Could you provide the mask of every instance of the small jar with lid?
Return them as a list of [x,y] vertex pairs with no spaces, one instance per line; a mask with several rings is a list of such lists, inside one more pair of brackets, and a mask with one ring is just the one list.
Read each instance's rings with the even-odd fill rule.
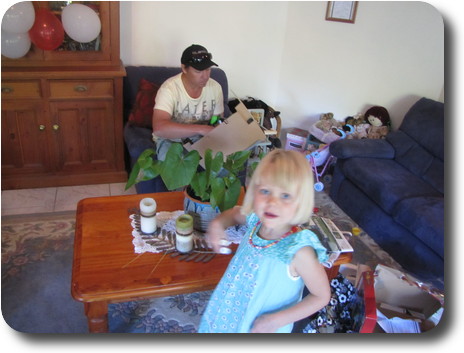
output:
[[177,218],[176,223],[176,248],[179,252],[184,253],[188,253],[192,251],[193,247],[193,219],[191,215],[187,214],[183,214]]

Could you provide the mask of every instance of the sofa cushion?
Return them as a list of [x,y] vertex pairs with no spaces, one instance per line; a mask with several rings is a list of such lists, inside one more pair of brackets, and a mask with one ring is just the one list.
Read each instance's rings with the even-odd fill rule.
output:
[[405,227],[413,234],[443,258],[444,256],[444,198],[440,197],[416,197],[402,200],[398,204],[393,213],[394,220]]
[[391,214],[394,208],[398,202],[406,198],[422,196],[443,197],[440,193],[424,181],[399,164],[395,160],[381,159],[352,158],[347,160],[340,160],[340,166],[346,178],[348,179],[367,195],[387,213]]
[[399,128],[399,130],[404,132],[434,156],[444,161],[444,104],[427,98],[420,98],[410,109],[406,114]]
[[160,86],[147,80],[142,78],[139,84],[139,89],[131,112],[129,116],[128,121],[133,125],[140,127],[152,128],[152,123],[153,109],[156,95]]
[[384,139],[340,139],[330,144],[329,148],[332,155],[338,158],[346,159],[354,157],[377,158],[385,158],[392,159],[395,155],[395,151],[392,145]]
[[444,194],[444,162],[418,143],[408,135],[402,131],[396,131],[387,135],[387,141],[392,144],[395,150],[395,160],[407,169],[431,185],[438,191]]

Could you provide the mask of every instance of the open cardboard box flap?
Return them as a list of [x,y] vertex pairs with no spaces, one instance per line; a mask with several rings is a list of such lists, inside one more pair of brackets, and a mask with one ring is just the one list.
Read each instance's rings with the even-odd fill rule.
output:
[[236,106],[236,112],[215,128],[209,133],[193,144],[185,144],[184,146],[188,151],[197,150],[203,159],[205,151],[209,148],[213,151],[213,155],[220,151],[224,153],[224,157],[238,151],[243,151],[253,147],[256,143],[265,141],[266,139],[264,132],[242,102]]
[[443,300],[440,300],[439,293],[429,291],[419,288],[420,281],[395,269],[381,265],[377,265],[375,272],[375,279],[374,286],[377,303],[384,303],[391,306],[403,308],[421,313],[427,318],[436,312],[443,304]]

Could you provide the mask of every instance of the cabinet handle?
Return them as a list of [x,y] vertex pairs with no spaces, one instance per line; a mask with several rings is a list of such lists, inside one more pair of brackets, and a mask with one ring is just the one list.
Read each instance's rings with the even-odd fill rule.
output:
[[43,124],[39,125],[39,129],[40,131],[44,131],[45,129],[45,125],[41,125]]
[[88,89],[88,87],[84,85],[78,85],[74,87],[74,90],[77,92],[86,92]]
[[53,130],[58,131],[60,127],[58,124],[55,124],[52,126]]
[[2,93],[10,93],[14,92],[14,88],[10,87],[2,87],[1,90]]

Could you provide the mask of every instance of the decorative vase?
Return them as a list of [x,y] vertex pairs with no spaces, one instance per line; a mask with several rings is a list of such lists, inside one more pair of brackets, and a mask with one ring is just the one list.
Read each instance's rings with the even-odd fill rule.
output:
[[203,202],[196,199],[189,195],[189,194],[186,188],[184,191],[184,209],[185,213],[190,214],[193,218],[193,227],[194,229],[204,233],[208,228],[210,221],[214,219],[220,212],[219,207],[213,208],[209,202]]

